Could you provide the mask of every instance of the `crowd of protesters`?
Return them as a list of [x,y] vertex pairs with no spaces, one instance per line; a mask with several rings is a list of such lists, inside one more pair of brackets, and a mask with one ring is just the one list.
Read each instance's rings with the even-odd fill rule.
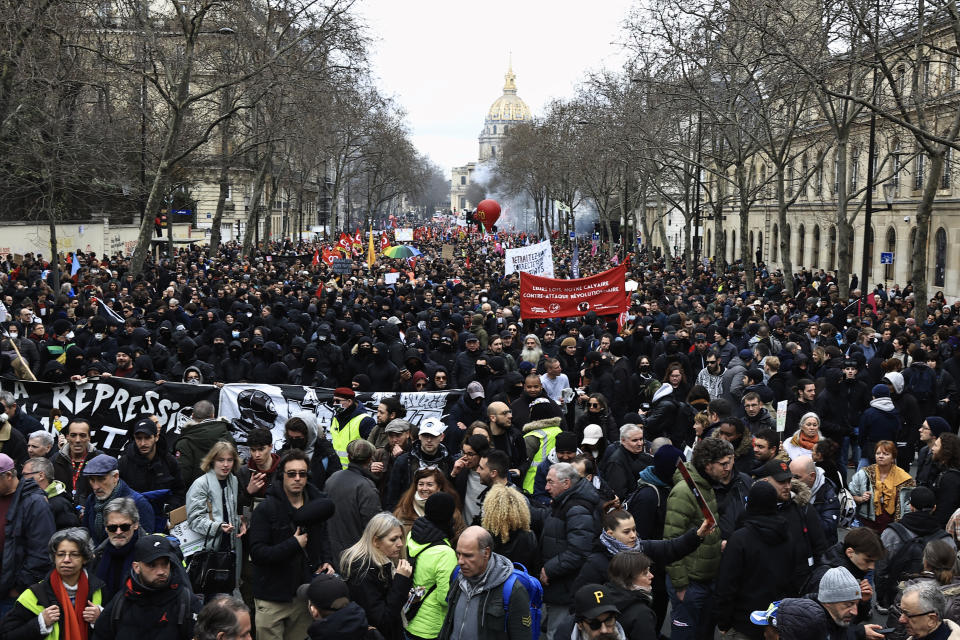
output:
[[[518,275],[504,276],[503,249],[529,241],[523,234],[480,235],[434,226],[418,229],[416,260],[356,260],[352,273],[335,275],[314,243],[269,245],[248,261],[229,243],[215,257],[190,247],[133,275],[125,258],[76,254],[56,291],[50,266],[34,255],[0,264],[4,320],[0,352],[1,375],[61,383],[113,376],[155,383],[303,385],[332,388],[336,411],[329,427],[308,411],[292,416],[278,429],[255,428],[240,439],[209,401],[195,403],[190,422],[178,431],[164,431],[155,415],[132,420],[120,455],[98,449],[97,425],[80,416],[32,416],[8,390],[0,395],[0,637],[16,640],[243,638],[531,639],[538,630],[546,639],[686,638],[960,638],[960,576],[956,576],[960,515],[960,302],[916,301],[910,286],[875,290],[871,305],[861,305],[855,282],[843,299],[833,273],[799,271],[787,296],[783,275],[759,266],[755,283],[744,283],[740,268],[697,265],[693,274],[649,254],[622,254],[633,290],[625,315],[530,321],[520,317]],[[571,247],[554,240],[556,277],[597,273],[612,266],[606,245]],[[451,391],[459,397],[444,417],[408,422],[403,392]],[[182,522],[196,537],[188,556],[171,529]],[[374,409],[357,400],[366,391],[388,392]]]

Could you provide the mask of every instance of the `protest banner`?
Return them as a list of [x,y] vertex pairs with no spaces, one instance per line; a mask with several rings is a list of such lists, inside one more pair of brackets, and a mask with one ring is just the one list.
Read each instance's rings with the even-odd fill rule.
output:
[[[91,440],[96,447],[116,457],[131,438],[129,431],[139,417],[157,415],[162,432],[178,432],[191,421],[193,406],[201,400],[208,400],[214,405],[217,415],[229,422],[232,435],[243,452],[248,432],[257,427],[271,428],[277,449],[283,444],[284,424],[289,417],[306,412],[313,415],[316,423],[325,433],[339,405],[333,402],[333,390],[295,385],[228,384],[219,389],[212,385],[195,385],[169,382],[162,384],[139,380],[110,377],[85,379],[81,384],[32,382],[0,377],[0,389],[12,393],[19,407],[39,420],[46,431],[55,432],[49,411],[56,409],[62,413],[61,423],[66,424],[71,418],[81,417],[89,421],[93,430]],[[357,392],[357,400],[369,415],[375,416],[381,398],[396,395],[407,410],[406,419],[416,426],[427,417],[445,418],[463,393],[459,389],[445,392]]]
[[596,275],[578,279],[555,279],[522,273],[520,280],[520,293],[521,315],[522,319],[581,316],[591,311],[599,315],[614,315],[619,314],[628,308],[628,298],[625,291],[625,264]]
[[549,240],[538,243],[516,248],[506,249],[505,254],[505,276],[517,272],[526,273],[553,279],[554,273],[552,250]]
[[414,238],[413,235],[413,228],[398,228],[394,230],[394,238],[397,243],[406,242],[412,242]]

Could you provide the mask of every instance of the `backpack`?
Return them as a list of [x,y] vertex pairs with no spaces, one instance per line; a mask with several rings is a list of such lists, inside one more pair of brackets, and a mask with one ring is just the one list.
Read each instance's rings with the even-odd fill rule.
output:
[[838,528],[850,528],[856,519],[856,515],[857,505],[851,492],[847,489],[843,487],[836,487],[828,478],[826,481],[831,483],[834,487],[838,499],[840,510],[837,521]]
[[[409,591],[407,599],[402,608],[401,613],[401,621],[406,629],[416,616],[425,601],[436,587],[436,582],[429,587],[417,586],[412,586]],[[416,555],[410,555],[408,559],[412,567],[411,574],[411,580],[414,574],[418,556],[435,546],[448,544],[444,541],[436,541],[431,543]]]
[[927,402],[934,399],[936,395],[936,388],[937,376],[934,370],[926,366],[912,366],[908,368],[909,376],[906,381],[906,389],[920,402]]
[[[514,584],[519,581],[526,590],[530,601],[529,610],[531,622],[531,638],[536,639],[540,637],[543,601],[543,588],[539,580],[531,576],[524,565],[520,563],[513,563],[514,569],[503,584],[502,589],[502,596],[504,612],[504,633],[508,630],[507,626],[509,622],[509,603]],[[456,583],[460,570],[459,564],[454,570],[451,577],[451,586]],[[448,606],[452,589],[448,592],[447,599]]]
[[[901,545],[895,554],[888,556],[888,562],[885,570],[887,590],[892,589],[891,595],[895,592],[899,581],[911,574],[920,573],[923,569],[923,552],[926,545],[931,541],[951,538],[950,534],[944,530],[938,530],[926,536],[911,536],[911,532],[899,522],[893,522],[889,526],[901,540]],[[878,598],[887,595],[878,592]],[[888,601],[892,602],[892,597]]]

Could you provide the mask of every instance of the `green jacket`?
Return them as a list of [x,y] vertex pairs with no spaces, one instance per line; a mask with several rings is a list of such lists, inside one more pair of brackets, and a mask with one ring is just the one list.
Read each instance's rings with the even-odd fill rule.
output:
[[458,563],[455,550],[450,546],[449,540],[445,539],[444,544],[436,544],[432,546],[428,543],[420,543],[413,540],[411,533],[407,536],[407,556],[417,558],[413,577],[413,585],[429,588],[435,585],[406,630],[409,634],[424,638],[436,638],[440,632],[447,613],[448,606],[446,601],[452,574]]
[[216,442],[225,441],[235,444],[228,421],[221,419],[213,419],[184,427],[176,442],[175,452],[184,486],[190,487],[194,480],[204,474],[199,467],[202,460]]
[[[711,532],[694,552],[667,566],[667,571],[675,590],[685,589],[690,581],[709,582],[717,575],[720,563],[721,549],[721,539],[719,528]],[[673,477],[674,486],[667,499],[664,532],[664,539],[677,538],[690,529],[699,527],[704,519],[697,500],[678,470]],[[686,465],[694,482],[713,513],[719,517],[715,494],[709,482],[688,462]]]

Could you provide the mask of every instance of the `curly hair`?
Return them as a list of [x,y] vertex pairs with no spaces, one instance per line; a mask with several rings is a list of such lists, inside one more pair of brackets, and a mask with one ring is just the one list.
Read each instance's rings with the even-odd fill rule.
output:
[[939,439],[940,443],[940,449],[933,455],[933,460],[944,468],[960,468],[960,437],[953,433],[947,432],[940,435]]
[[698,443],[694,449],[692,456],[692,462],[697,471],[702,475],[705,474],[707,465],[718,461],[728,456],[734,455],[734,449],[733,445],[725,440],[717,438],[705,438]]
[[495,484],[490,488],[484,501],[481,526],[499,539],[503,543],[509,542],[511,531],[530,531],[530,511],[523,496],[516,490],[505,485]]

